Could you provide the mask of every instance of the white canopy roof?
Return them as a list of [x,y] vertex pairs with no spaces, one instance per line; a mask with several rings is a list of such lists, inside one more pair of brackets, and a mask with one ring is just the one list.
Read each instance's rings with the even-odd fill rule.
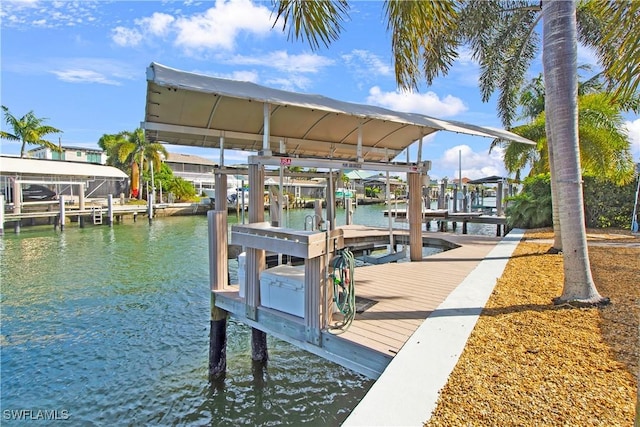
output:
[[2,156],[0,159],[0,173],[3,175],[24,175],[51,176],[63,176],[83,178],[90,178],[94,177],[107,178],[127,179],[128,177],[126,173],[114,167],[91,163],[62,161],[58,160],[30,159],[31,158],[8,157]]
[[[171,144],[220,148],[220,137],[224,137],[224,148],[258,151],[262,150],[265,119],[265,103],[269,106],[269,144],[271,152],[293,155],[339,159],[356,160],[359,132],[361,140],[363,161],[390,161],[403,150],[422,137],[441,130],[493,138],[500,138],[526,143],[533,142],[507,131],[432,118],[424,115],[393,111],[375,106],[345,102],[318,95],[296,93],[261,86],[253,83],[222,79],[177,70],[153,62],[147,70],[147,95],[144,127],[148,139]],[[286,148],[281,152],[281,142]]]

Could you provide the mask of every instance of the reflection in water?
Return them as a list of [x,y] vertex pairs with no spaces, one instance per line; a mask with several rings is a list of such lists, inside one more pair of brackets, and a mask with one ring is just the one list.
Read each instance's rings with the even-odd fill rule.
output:
[[168,424],[232,426],[241,425],[338,425],[370,387],[370,380],[271,337],[268,341],[269,363],[260,369],[251,362],[250,329],[230,319],[227,331],[227,375],[215,383],[208,379],[209,303],[206,217],[156,218],[151,226],[146,221],[80,229],[72,226],[57,234],[49,228],[24,228],[19,235],[8,233],[0,240],[1,320],[2,324],[1,393],[2,409],[50,409],[67,410],[74,425],[164,425]]

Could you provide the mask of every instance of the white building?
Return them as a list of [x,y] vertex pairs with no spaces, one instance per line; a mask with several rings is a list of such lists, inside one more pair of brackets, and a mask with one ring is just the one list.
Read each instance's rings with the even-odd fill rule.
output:
[[43,147],[36,148],[28,151],[28,157],[31,158],[51,160],[61,160],[101,164],[106,164],[107,154],[98,148],[75,147],[69,146],[61,146],[62,152],[55,151],[49,148]]

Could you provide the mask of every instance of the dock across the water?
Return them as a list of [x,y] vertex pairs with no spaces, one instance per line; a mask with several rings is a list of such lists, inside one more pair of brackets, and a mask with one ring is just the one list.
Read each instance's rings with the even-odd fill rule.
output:
[[[467,234],[467,223],[493,224],[497,226],[496,236],[504,236],[508,233],[506,218],[504,215],[488,215],[481,212],[452,212],[446,209],[423,209],[422,214],[422,220],[426,225],[428,231],[431,225],[431,221],[437,221],[439,231],[447,231],[447,225],[449,222],[455,231],[458,223],[462,223],[462,233]],[[407,213],[406,209],[397,209],[388,210],[382,211],[387,218],[390,214],[397,222],[407,222]]]

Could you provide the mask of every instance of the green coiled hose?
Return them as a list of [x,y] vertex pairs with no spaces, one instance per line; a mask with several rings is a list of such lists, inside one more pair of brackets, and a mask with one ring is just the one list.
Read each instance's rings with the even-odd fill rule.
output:
[[343,316],[343,320],[330,328],[339,330],[346,331],[354,319],[356,314],[356,302],[354,272],[355,270],[355,259],[352,252],[347,248],[338,250],[336,256],[331,260],[330,265],[332,272],[330,276],[333,286],[333,300],[337,308]]

